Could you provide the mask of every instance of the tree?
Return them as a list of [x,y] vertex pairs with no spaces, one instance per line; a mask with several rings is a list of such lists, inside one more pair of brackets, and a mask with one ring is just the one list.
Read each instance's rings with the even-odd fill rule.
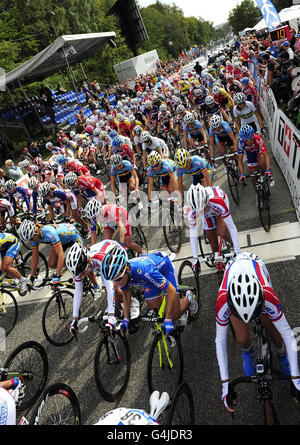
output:
[[261,15],[259,8],[256,6],[252,0],[244,0],[229,12],[228,22],[232,28],[234,33],[237,33],[248,27],[251,28],[257,23],[259,18]]

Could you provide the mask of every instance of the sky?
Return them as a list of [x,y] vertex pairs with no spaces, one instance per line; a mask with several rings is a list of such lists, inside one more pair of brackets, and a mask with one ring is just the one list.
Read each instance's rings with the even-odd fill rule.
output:
[[[160,0],[166,4],[172,4],[174,3],[183,10],[185,16],[193,16],[197,17],[201,16],[204,20],[212,22],[215,26],[226,22],[228,18],[229,11],[235,7],[242,0]],[[149,5],[155,3],[155,0],[137,0],[141,7],[144,7]]]

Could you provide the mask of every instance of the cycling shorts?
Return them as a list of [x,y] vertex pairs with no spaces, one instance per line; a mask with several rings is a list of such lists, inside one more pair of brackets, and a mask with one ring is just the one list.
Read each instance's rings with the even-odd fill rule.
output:
[[[168,257],[164,257],[165,261],[165,263],[161,269],[159,269],[159,271],[175,288],[178,292],[178,288],[177,277],[175,269],[171,261]],[[146,302],[153,302],[161,297],[161,292],[156,286],[149,283],[147,285],[143,285],[143,288]]]
[[17,240],[13,242],[8,242],[4,244],[1,250],[1,259],[3,260],[5,256],[11,257],[11,258],[15,259],[17,256],[19,252],[20,248],[20,242],[21,241]]

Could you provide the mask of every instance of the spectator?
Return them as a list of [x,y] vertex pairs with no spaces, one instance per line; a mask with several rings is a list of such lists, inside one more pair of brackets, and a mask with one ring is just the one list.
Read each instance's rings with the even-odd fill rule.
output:
[[7,170],[7,173],[8,177],[12,179],[13,181],[17,181],[18,180],[24,176],[24,174],[19,165],[14,165],[14,162],[10,159],[9,159],[5,161],[5,166]]
[[294,53],[291,47],[290,48],[290,43],[288,41],[284,41],[286,42],[283,42],[281,46],[283,50],[287,52],[289,56],[290,61],[291,60],[294,59]]
[[295,37],[294,53],[295,55],[300,54],[300,34],[296,34]]
[[30,155],[33,159],[37,157],[37,156],[41,156],[40,152],[41,148],[39,144],[36,142],[32,142],[29,147],[28,151]]
[[24,160],[29,160],[31,163],[34,159],[34,157],[30,155],[30,154],[27,147],[24,147],[22,151],[21,157],[20,158],[20,162],[22,162]]
[[200,66],[199,61],[197,61],[194,67],[194,69],[198,75],[201,75],[203,69],[201,65]]

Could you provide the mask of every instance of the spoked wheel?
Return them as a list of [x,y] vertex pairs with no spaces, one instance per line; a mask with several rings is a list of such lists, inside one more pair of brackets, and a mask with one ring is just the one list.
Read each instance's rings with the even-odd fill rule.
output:
[[172,400],[171,406],[169,412],[167,423],[169,425],[194,425],[194,407],[193,396],[192,392],[190,388],[187,384],[183,382],[178,388]]
[[104,335],[99,344],[96,351],[94,361],[94,373],[96,385],[100,393],[104,399],[111,402],[116,400],[122,396],[126,390],[130,376],[131,360],[129,345],[126,337],[124,337],[118,332],[113,332],[112,335]]
[[[38,264],[35,275],[35,281],[33,285],[33,290],[37,290],[41,288],[44,284],[43,285],[43,280],[48,277],[49,273],[49,269],[48,262],[45,256],[41,253],[39,253]],[[24,268],[22,275],[25,276],[30,276],[31,266],[32,256],[32,252],[28,252],[23,261],[23,266],[21,263],[21,268]]]
[[132,228],[133,230],[133,238],[136,243],[142,247],[142,249],[148,251],[148,247],[147,240],[145,236],[144,232],[141,226],[137,226]]
[[24,378],[25,387],[24,391],[25,395],[19,409],[24,410],[32,407],[35,402],[41,394],[44,389],[48,375],[48,358],[45,349],[38,343],[33,341],[29,341],[22,344],[13,351],[4,364],[4,368],[8,369],[7,378],[20,377]]
[[57,383],[47,388],[39,400],[33,412],[30,424],[33,425],[80,425],[81,421],[81,415],[79,402],[75,393],[68,385],[61,383]]
[[43,332],[47,340],[52,344],[56,346],[62,346],[72,341],[74,337],[70,334],[69,329],[72,320],[73,308],[73,295],[70,291],[60,291],[51,296],[44,309],[42,317],[42,324]]
[[176,221],[175,213],[174,208],[174,203],[172,202],[170,206],[170,211],[167,216],[167,220],[163,224],[163,231],[165,240],[167,245],[171,252],[179,253],[182,244],[183,232],[182,228],[180,224],[180,221]]
[[9,291],[3,290],[0,296],[0,328],[4,330],[6,336],[11,332],[15,325],[17,321],[18,315],[18,305],[16,300],[13,294]]
[[[214,268],[214,264],[211,256],[211,260],[208,256],[209,254],[205,253],[203,247],[203,243],[206,243],[206,238],[205,231],[203,231],[203,235],[199,236],[198,239],[200,251],[202,258],[206,258],[205,264],[210,268]],[[210,248],[210,253],[212,255],[211,249]]]
[[198,305],[198,309],[196,314],[195,314],[190,318],[195,319],[199,316],[201,300],[200,299],[200,283],[199,276],[197,272],[192,269],[192,263],[188,260],[186,260],[181,263],[178,273],[178,283],[180,287],[179,289],[180,293],[180,298],[183,298],[188,290],[192,291],[196,301]]
[[170,397],[175,393],[176,389],[181,382],[183,378],[184,362],[182,346],[179,338],[176,333],[170,335],[165,339],[159,332],[155,336],[151,346],[148,358],[147,371],[147,378],[149,394],[156,390],[160,392],[166,391]]
[[228,167],[227,170],[227,175],[228,183],[232,197],[235,203],[238,204],[239,204],[239,180],[238,176],[236,172],[233,167]]
[[271,227],[270,202],[269,204],[269,193],[267,188],[263,188],[263,189],[258,191],[257,197],[258,201],[258,206],[259,216],[263,227],[266,232],[269,232]]

